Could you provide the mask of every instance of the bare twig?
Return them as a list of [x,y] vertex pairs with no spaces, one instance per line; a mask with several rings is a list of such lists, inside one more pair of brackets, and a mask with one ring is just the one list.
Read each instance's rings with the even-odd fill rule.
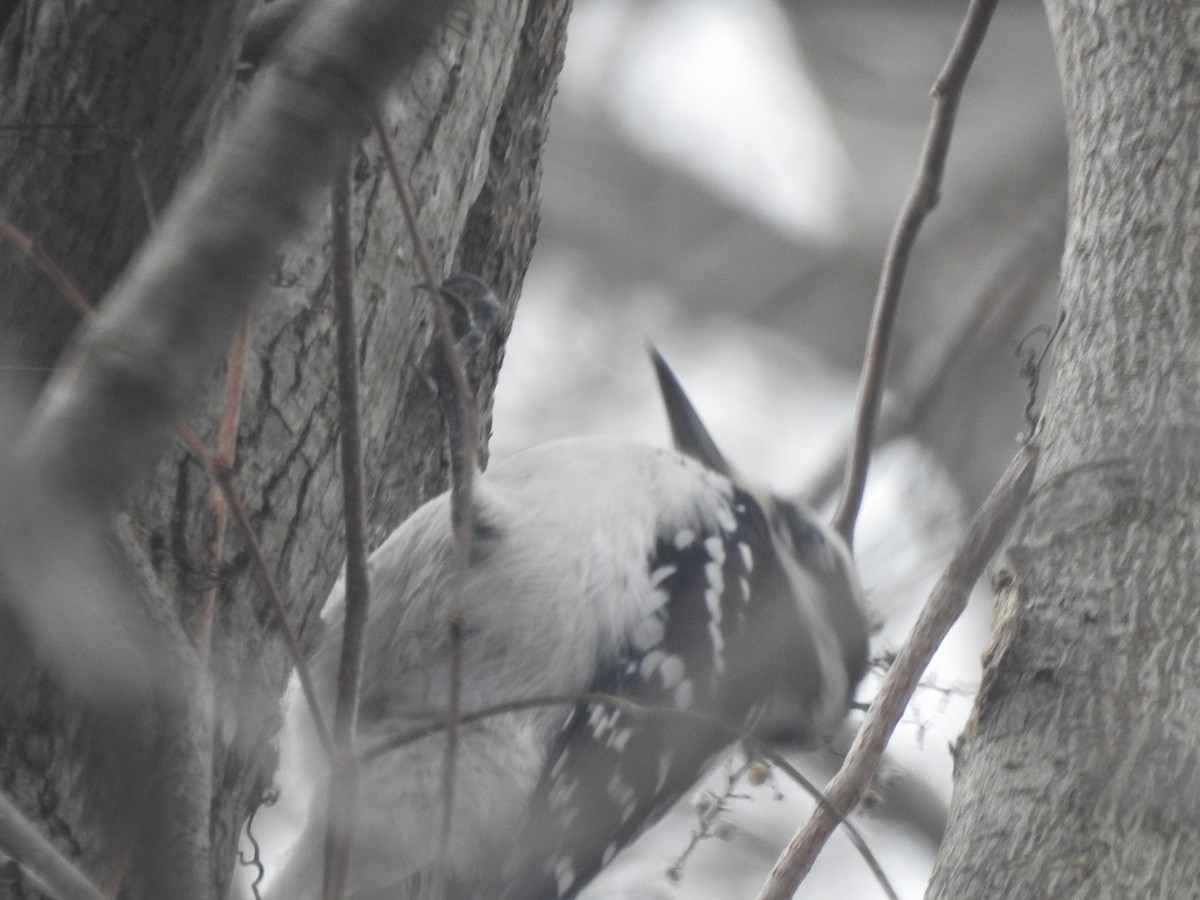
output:
[[933,87],[934,107],[916,180],[892,236],[886,253],[868,339],[868,346],[860,382],[853,438],[839,505],[833,517],[833,526],[849,544],[853,543],[854,528],[864,492],[874,429],[881,402],[890,341],[907,266],[921,224],[936,205],[958,104],[967,76],[983,38],[998,0],[971,0],[962,26],[949,56]]
[[362,455],[358,345],[354,306],[354,265],[351,226],[351,175],[349,165],[334,179],[331,205],[334,297],[336,317],[340,439],[347,560],[345,573],[344,616],[334,721],[335,754],[331,777],[324,892],[325,900],[340,900],[344,893],[353,838],[353,811],[356,799],[357,765],[354,748],[369,599],[364,481]]
[[296,670],[301,689],[312,714],[315,729],[323,747],[330,757],[334,757],[334,745],[330,730],[324,719],[303,651],[280,592],[253,527],[248,511],[232,483],[229,472],[220,468],[204,444],[191,428],[181,422],[178,426],[178,436],[205,468],[210,477],[221,489],[243,532],[253,565],[285,640],[285,645]]
[[831,808],[845,816],[860,801],[889,740],[933,654],[965,606],[969,593],[1009,530],[1022,507],[1034,475],[1038,453],[1034,446],[1022,447],[975,516],[891,668],[841,768],[824,792],[829,803],[820,805],[779,858],[758,900],[785,900],[792,896],[838,821]]
[[458,398],[441,398],[449,420],[455,407],[461,422],[462,443],[469,451],[471,458],[465,461],[454,461],[452,448],[451,510],[460,562],[468,560],[472,532],[470,506],[478,443],[477,417],[474,400],[458,350],[445,301],[437,287],[439,281],[419,233],[413,200],[398,165],[384,124],[376,110],[374,114],[374,126],[393,185],[413,241],[414,254],[431,300],[435,322],[436,338],[451,379],[451,385],[442,388],[452,387]]
[[900,900],[898,895],[878,860],[861,833],[844,813],[831,804],[824,792],[801,774],[786,758],[772,751],[772,755],[768,756],[762,753],[762,745],[755,747],[755,752],[783,772],[817,801],[818,807],[837,819],[849,840],[872,873],[888,900]]
[[229,358],[222,418],[219,425],[217,439],[217,461],[224,466],[230,469],[236,460],[236,450],[237,436],[240,420],[241,403],[245,378],[245,363],[248,350],[250,331],[250,318],[243,318],[241,325],[235,337]]
[[[210,479],[208,501],[208,538],[201,562],[201,568],[205,582],[194,640],[202,664],[209,659],[220,571],[228,520],[228,506],[222,489],[215,479]],[[226,376],[225,395],[218,432],[216,449],[211,460],[214,466],[225,471],[231,471],[236,460],[236,439],[240,418],[245,362],[249,339],[250,320],[244,319],[231,348]]]
[[36,829],[4,794],[0,793],[0,845],[8,855],[34,876],[55,900],[107,900],[104,894]]
[[6,237],[22,252],[29,256],[55,286],[66,301],[81,315],[88,315],[91,311],[91,304],[75,284],[33,239],[5,219],[0,218],[0,233]]
[[443,892],[444,866],[452,822],[462,675],[462,640],[464,621],[462,606],[463,585],[470,556],[473,531],[473,483],[477,468],[478,432],[476,405],[457,346],[445,300],[419,230],[411,194],[399,168],[391,142],[379,112],[373,111],[373,125],[413,243],[414,253],[432,303],[439,353],[435,353],[439,397],[446,423],[451,464],[450,506],[456,547],[454,576],[452,582],[453,608],[449,623],[451,648],[450,703],[443,771],[443,807],[433,896],[439,898]]
[[[437,287],[439,281],[420,235],[411,193],[397,163],[391,142],[377,110],[374,114],[374,126],[388,171],[412,238],[415,257],[433,308],[436,338],[452,383],[440,387],[453,390],[457,397],[442,398],[448,428],[458,428],[462,436],[461,444],[468,448],[471,456],[468,460],[454,460],[455,447],[451,447],[452,458],[451,499],[452,520],[461,563],[468,559],[472,532],[470,506],[478,443],[477,418],[473,397],[456,343],[444,297]],[[461,420],[457,426],[449,421],[456,416]]]
[[668,880],[677,881],[682,878],[684,866],[703,841],[716,837],[720,837],[724,813],[728,811],[730,800],[736,797],[747,799],[746,795],[736,795],[735,791],[740,780],[755,763],[754,758],[746,758],[737,768],[727,768],[725,784],[720,793],[705,791],[705,803],[697,808],[697,826],[693,828],[687,845],[681,852],[666,868]]
[[[961,366],[965,357],[1004,329],[996,326],[997,321],[1012,321],[1028,309],[1038,287],[1051,272],[1057,272],[1060,254],[1042,232],[1035,230],[1013,246],[970,301],[968,310],[960,317],[953,330],[937,347],[931,358],[924,355],[899,379],[903,389],[898,391],[897,402],[882,409],[873,438],[873,449],[911,432],[927,416],[935,396]],[[850,448],[848,444],[831,455],[800,493],[813,505],[822,506],[837,490],[844,477]]]
[[144,144],[139,136],[130,131],[122,131],[130,142],[130,159],[139,188],[148,226],[152,230],[157,227],[157,214],[153,198],[153,194],[148,176],[142,163]]

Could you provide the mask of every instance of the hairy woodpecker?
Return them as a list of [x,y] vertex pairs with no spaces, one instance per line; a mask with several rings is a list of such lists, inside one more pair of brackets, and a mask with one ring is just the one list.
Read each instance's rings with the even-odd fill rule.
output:
[[[559,900],[574,897],[603,866],[700,778],[710,764],[780,696],[799,714],[798,730],[816,738],[840,723],[867,664],[867,631],[859,582],[846,544],[803,506],[756,490],[732,473],[665,361],[653,355],[677,450],[599,438],[565,440],[526,450],[492,467],[474,483],[472,552],[461,586],[460,708],[464,714],[520,699],[592,693],[612,694],[650,711],[588,702],[524,708],[459,725],[450,827],[442,838],[444,732],[369,756],[361,770],[348,896],[357,899],[432,897],[434,884],[446,899]],[[448,497],[444,494],[421,507],[376,550],[370,560],[371,602],[359,717],[359,745],[368,748],[447,716],[452,677],[455,550]],[[279,900],[320,897],[324,818],[318,791],[304,832],[270,894]],[[336,676],[342,610],[340,584],[325,608],[329,627],[311,659],[312,674],[330,696]],[[287,716],[313,783],[323,783],[326,763],[303,701],[294,701]]]

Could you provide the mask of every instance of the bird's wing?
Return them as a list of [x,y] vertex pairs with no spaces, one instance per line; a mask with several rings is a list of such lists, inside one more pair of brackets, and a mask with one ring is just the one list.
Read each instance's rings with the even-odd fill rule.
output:
[[683,532],[661,536],[646,565],[663,601],[649,616],[630,624],[623,653],[595,676],[592,691],[621,697],[645,712],[621,705],[580,703],[550,754],[518,843],[518,855],[503,882],[506,900],[566,900],[576,895],[610,859],[693,785],[720,751],[736,741],[738,729],[748,728],[776,681],[782,650],[773,636],[798,633],[795,605],[778,562],[762,510],[749,494],[735,489],[717,525],[708,533]]

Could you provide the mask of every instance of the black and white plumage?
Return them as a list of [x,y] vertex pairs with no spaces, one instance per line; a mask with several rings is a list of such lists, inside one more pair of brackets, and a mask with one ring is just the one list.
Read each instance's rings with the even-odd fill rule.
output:
[[[563,441],[531,449],[494,466],[475,483],[473,549],[462,592],[462,710],[469,711],[527,697],[602,692],[672,712],[640,715],[598,704],[548,707],[498,715],[460,728],[450,837],[443,859],[446,897],[551,900],[572,897],[621,849],[692,785],[736,738],[729,728],[749,729],[774,696],[799,712],[798,729],[816,737],[837,726],[867,665],[867,633],[857,578],[846,545],[802,506],[755,492],[734,478],[668,367],[655,355],[678,451],[598,438]],[[371,609],[360,712],[360,743],[370,745],[445,716],[450,688],[450,628],[454,550],[447,497],[442,495],[419,509],[371,556]],[[353,898],[426,898],[438,862],[445,735],[436,735],[374,757],[362,770],[350,889]],[[323,824],[318,794],[307,829],[272,895],[280,900],[320,896]],[[316,679],[332,688],[340,642],[340,587],[326,608],[332,627],[311,661]],[[313,779],[322,780],[323,757],[302,702],[289,713]]]

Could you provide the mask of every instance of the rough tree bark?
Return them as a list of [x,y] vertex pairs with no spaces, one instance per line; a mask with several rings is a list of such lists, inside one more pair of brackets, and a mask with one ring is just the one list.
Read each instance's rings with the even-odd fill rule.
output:
[[1195,897],[1200,880],[1200,734],[1200,605],[1200,239],[1200,81],[1197,77],[1200,14],[1192,3],[1134,3],[1115,0],[1048,0],[1048,8],[1066,100],[1070,151],[1070,219],[1060,288],[1064,322],[1058,344],[1056,380],[1044,414],[1042,462],[1027,513],[998,572],[995,632],[972,721],[958,749],[955,795],[948,832],[928,896],[934,898],[1057,898]]
[[[0,107],[7,130],[0,137],[0,215],[32,236],[93,298],[101,298],[148,230],[141,177],[155,205],[163,202],[239,102],[233,71],[250,4],[243,0],[198,4],[104,0],[81,9],[70,1],[0,5]],[[384,116],[415,193],[423,236],[442,272],[473,270],[492,284],[505,307],[473,374],[487,402],[536,232],[540,153],[563,47],[568,0],[479,1],[454,14],[389,104]],[[323,223],[285,253],[254,311],[234,477],[301,630],[309,628],[342,562],[327,228]],[[440,419],[418,368],[431,334],[426,299],[417,293],[412,248],[372,137],[357,153],[354,187],[370,531],[377,540],[442,483],[444,467]],[[128,726],[145,734],[137,741],[112,740],[114,728],[99,727],[61,686],[52,662],[11,634],[17,626],[0,605],[0,788],[97,881],[121,868],[122,835],[103,832],[100,808],[131,785],[111,782],[96,762],[137,746],[150,770],[180,765],[170,757],[198,749],[185,724],[152,710]],[[204,768],[211,770],[210,796],[179,804],[204,811],[194,857],[208,871],[202,897],[227,892],[239,827],[271,781],[273,736],[288,663],[277,627],[252,574],[241,534],[229,527],[210,661],[215,722]],[[208,483],[199,464],[180,449],[162,459],[152,480],[130,506],[122,524],[144,583],[168,599],[184,632],[192,634],[205,578],[199,564],[206,544]],[[29,260],[4,243],[0,248],[0,325],[8,351],[33,368],[54,365],[78,320]],[[222,373],[216,372],[192,424],[207,441],[214,436]],[[134,849],[122,896],[138,896],[156,881],[144,874],[153,864]],[[0,898],[35,894],[16,866],[0,867]]]

